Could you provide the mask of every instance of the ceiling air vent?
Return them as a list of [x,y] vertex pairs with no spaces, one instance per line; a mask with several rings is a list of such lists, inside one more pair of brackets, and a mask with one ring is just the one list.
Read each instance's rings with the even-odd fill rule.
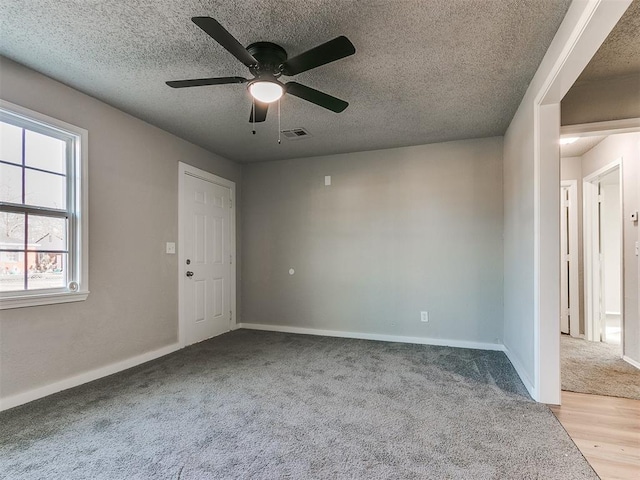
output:
[[294,128],[296,129],[284,130],[281,132],[284,137],[290,140],[296,140],[312,136],[308,131],[303,128]]

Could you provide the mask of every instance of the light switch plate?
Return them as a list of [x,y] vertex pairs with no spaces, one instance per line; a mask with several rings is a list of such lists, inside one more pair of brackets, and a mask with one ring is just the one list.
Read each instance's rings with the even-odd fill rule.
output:
[[175,242],[167,242],[166,245],[166,253],[169,254],[175,254],[176,252],[176,247]]
[[331,184],[331,176],[328,175],[324,177],[325,179],[325,186],[330,186]]

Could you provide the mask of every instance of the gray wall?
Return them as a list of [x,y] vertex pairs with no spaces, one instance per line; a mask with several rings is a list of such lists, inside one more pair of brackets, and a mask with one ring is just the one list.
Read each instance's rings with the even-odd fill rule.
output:
[[587,176],[617,159],[622,157],[623,187],[623,250],[624,272],[624,339],[624,354],[634,360],[640,363],[640,329],[639,268],[639,257],[635,255],[635,242],[640,241],[640,234],[638,224],[630,221],[631,212],[640,210],[640,193],[638,189],[640,170],[640,133],[628,133],[609,136],[582,157],[582,172],[583,178]]
[[504,344],[509,350],[511,359],[521,365],[520,373],[530,384],[535,386],[534,345],[534,207],[533,130],[533,105],[523,100],[504,137],[503,169],[504,181]]
[[625,76],[601,79],[587,82],[577,83],[570,89],[561,102],[561,125],[569,125],[640,117],[640,74]]
[[[602,224],[601,228],[604,281],[604,302],[606,314],[621,315],[621,265],[622,261],[621,248],[621,240],[622,214],[620,202],[620,183],[613,184],[602,184]],[[608,174],[618,180],[618,171]]]
[[[503,253],[502,230],[502,137],[430,145],[244,165],[243,170],[244,194],[243,201],[243,322],[356,332],[500,343],[502,338],[502,271]],[[429,310],[430,323],[420,323],[420,310]],[[324,187],[324,175],[332,175],[332,186]],[[295,268],[295,276],[288,275],[289,268]]]
[[91,294],[86,302],[0,311],[0,396],[5,397],[23,392],[177,342],[178,310],[178,274],[177,255],[164,254],[165,242],[178,239],[178,161],[183,161],[237,182],[241,181],[241,167],[42,75],[0,56],[0,98],[89,130],[89,277]]

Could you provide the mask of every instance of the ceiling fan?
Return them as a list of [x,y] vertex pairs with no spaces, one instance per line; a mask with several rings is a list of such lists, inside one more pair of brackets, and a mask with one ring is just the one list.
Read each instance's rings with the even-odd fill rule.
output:
[[356,49],[346,36],[340,36],[290,59],[285,49],[275,43],[267,42],[255,42],[244,48],[218,21],[210,17],[193,17],[192,21],[246,66],[255,78],[249,79],[242,77],[225,77],[182,80],[165,82],[169,87],[176,88],[241,83],[248,83],[248,90],[254,99],[249,122],[265,122],[269,104],[278,100],[286,93],[293,95],[337,113],[344,111],[348,106],[348,102],[296,82],[281,83],[278,79],[282,76],[293,76],[354,54]]

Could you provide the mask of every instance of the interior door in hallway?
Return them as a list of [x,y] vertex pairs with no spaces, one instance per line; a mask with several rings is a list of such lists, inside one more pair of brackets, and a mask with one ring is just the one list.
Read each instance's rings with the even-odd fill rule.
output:
[[562,180],[560,188],[560,223],[560,254],[561,290],[560,295],[561,305],[560,316],[561,332],[576,337],[580,336],[580,321],[578,255],[578,227],[577,196],[577,182],[573,180]]
[[232,317],[230,295],[231,262],[230,245],[230,226],[231,192],[229,188],[185,173],[183,198],[185,219],[183,223],[184,263],[181,267],[185,274],[182,303],[185,326],[185,344],[189,345],[229,331]]

